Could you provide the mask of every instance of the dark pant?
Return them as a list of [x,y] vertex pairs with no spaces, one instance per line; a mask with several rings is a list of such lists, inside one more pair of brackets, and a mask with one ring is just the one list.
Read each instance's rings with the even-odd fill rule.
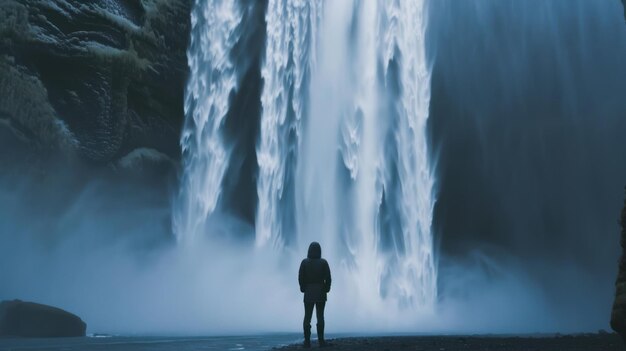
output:
[[324,325],[324,315],[325,301],[320,301],[322,302],[310,303],[304,302],[305,312],[304,321],[303,326],[310,328],[311,319],[312,319],[313,308],[315,307],[316,311],[317,325]]

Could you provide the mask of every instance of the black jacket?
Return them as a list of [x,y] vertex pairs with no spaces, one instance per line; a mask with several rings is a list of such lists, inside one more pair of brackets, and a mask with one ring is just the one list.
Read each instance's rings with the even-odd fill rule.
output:
[[304,302],[309,303],[327,301],[327,294],[330,290],[331,284],[331,275],[329,266],[327,261],[321,257],[321,248],[320,244],[316,242],[312,242],[309,246],[307,258],[302,261],[300,266],[298,278],[300,287],[300,291],[304,293]]

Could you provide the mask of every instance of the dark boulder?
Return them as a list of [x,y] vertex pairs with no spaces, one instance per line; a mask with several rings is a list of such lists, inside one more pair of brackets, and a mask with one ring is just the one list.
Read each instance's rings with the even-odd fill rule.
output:
[[620,334],[626,342],[626,199],[625,199],[623,208],[621,212],[621,239],[620,241],[622,249],[622,254],[619,263],[619,267],[618,276],[615,283],[616,287],[615,298],[612,309],[611,320],[611,326],[613,330]]
[[2,301],[0,304],[0,336],[35,337],[76,337],[85,336],[86,328],[86,324],[78,316],[58,308],[46,305],[30,302],[26,302],[18,300]]

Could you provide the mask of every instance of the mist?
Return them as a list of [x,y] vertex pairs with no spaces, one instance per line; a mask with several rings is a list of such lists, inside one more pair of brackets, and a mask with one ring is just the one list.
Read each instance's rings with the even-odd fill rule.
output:
[[[284,331],[298,332],[301,324],[302,297],[297,285],[297,268],[305,252],[283,251],[256,248],[250,233],[236,233],[252,229],[232,218],[217,214],[210,219],[214,237],[196,241],[193,246],[177,244],[170,228],[168,199],[163,192],[105,177],[78,186],[70,173],[45,182],[45,189],[56,188],[53,194],[33,192],[41,189],[41,179],[3,179],[1,206],[3,217],[0,239],[0,300],[17,298],[58,306],[81,316],[88,324],[88,333],[104,333],[124,335],[234,335]],[[349,267],[330,260],[333,278],[326,320],[335,332],[370,333],[503,333],[574,332],[594,330],[605,325],[608,311],[596,310],[594,304],[579,304],[597,297],[597,277],[582,276],[574,269],[566,270],[560,264],[545,272],[565,294],[556,301],[527,271],[528,264],[499,253],[475,249],[465,261],[451,260],[443,255],[439,262],[440,295],[436,310],[431,314],[420,314],[395,302],[375,299],[361,291]]]

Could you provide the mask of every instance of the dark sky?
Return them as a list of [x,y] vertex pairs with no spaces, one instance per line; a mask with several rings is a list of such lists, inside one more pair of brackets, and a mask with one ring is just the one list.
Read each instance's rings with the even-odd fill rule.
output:
[[581,1],[569,0],[541,1],[526,0],[506,1],[494,0],[466,1],[445,0],[430,2],[428,46],[433,63],[433,85],[431,103],[430,132],[436,166],[439,193],[435,211],[434,226],[443,254],[461,258],[481,248],[519,259],[532,275],[541,279],[549,267],[558,271],[562,264],[575,272],[596,277],[604,285],[596,287],[605,301],[612,292],[619,251],[618,215],[622,205],[626,180],[626,25],[620,0]]

